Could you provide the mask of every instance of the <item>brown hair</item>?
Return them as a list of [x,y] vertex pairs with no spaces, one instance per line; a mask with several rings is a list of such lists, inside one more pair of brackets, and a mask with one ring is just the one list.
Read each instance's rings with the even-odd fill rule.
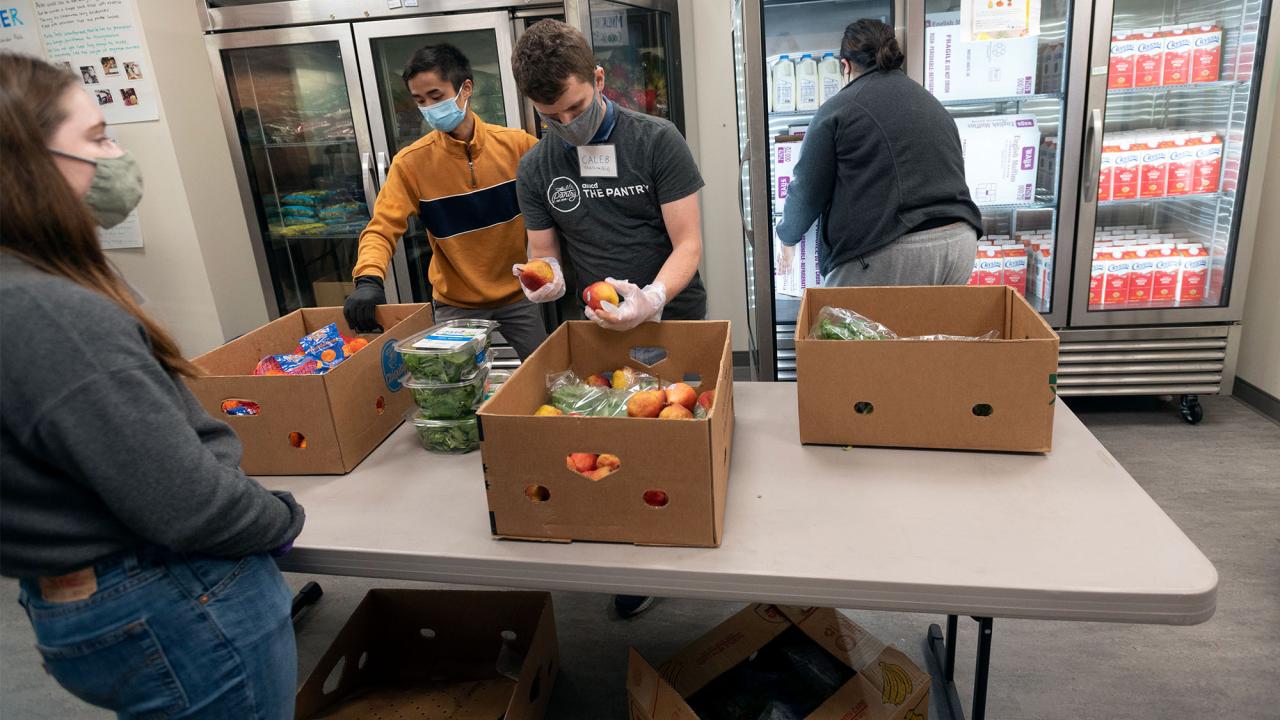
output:
[[552,105],[563,93],[566,81],[572,76],[588,83],[593,82],[597,62],[585,38],[578,30],[563,22],[549,19],[534,24],[521,36],[512,54],[512,68],[519,90],[535,102]]
[[89,209],[60,173],[46,144],[66,117],[62,104],[65,94],[79,84],[76,77],[45,62],[27,56],[0,52],[0,177],[0,250],[22,259],[41,271],[64,278],[105,296],[141,322],[156,360],[172,374],[191,377],[198,371],[183,357],[176,342],[138,306],[129,288],[109,264],[99,244],[96,225]]
[[848,61],[858,69],[865,71],[877,69],[882,70],[892,70],[900,68],[904,61],[904,56],[897,41],[892,27],[878,20],[862,19],[849,24],[844,31],[840,53],[840,57]]

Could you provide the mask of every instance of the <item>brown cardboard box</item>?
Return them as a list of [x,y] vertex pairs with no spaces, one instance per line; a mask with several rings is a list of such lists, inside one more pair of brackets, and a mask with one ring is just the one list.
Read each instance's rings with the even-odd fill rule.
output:
[[[1031,452],[1048,452],[1051,448],[1056,392],[1058,337],[1038,313],[1010,287],[914,287],[817,288],[806,290],[796,328],[797,371],[800,435],[802,443]],[[823,306],[850,309],[887,326],[900,336],[939,334],[977,336],[994,329],[1000,331],[1000,340],[979,342],[906,340],[844,341],[811,339],[811,326]]]
[[[245,449],[240,467],[250,475],[342,474],[350,471],[398,427],[413,400],[410,393],[401,391],[402,360],[394,350],[394,343],[432,325],[432,312],[429,304],[383,305],[377,309],[377,320],[387,331],[325,375],[281,376],[252,376],[252,371],[263,356],[292,352],[302,337],[335,321],[346,336],[353,335],[340,308],[306,308],[294,312],[193,360],[206,375],[188,381],[188,385],[207,412],[231,424]],[[226,416],[221,403],[229,398],[258,402],[262,411],[256,416]]]
[[425,720],[538,720],[544,716],[558,672],[558,650],[551,596],[543,592],[448,591],[375,589],[369,591],[297,693],[295,719],[327,718],[361,720],[410,717]]
[[317,280],[312,283],[316,307],[343,307],[347,297],[355,290],[355,282],[331,279]]
[[[690,707],[701,702],[715,702],[710,698],[697,698],[696,694],[743,663],[748,662],[774,640],[791,630],[788,642],[817,646],[808,652],[844,666],[851,677],[825,698],[812,698],[806,720],[928,720],[930,677],[901,652],[884,644],[837,610],[822,608],[797,608],[757,604],[747,607],[681,651],[657,671],[632,648],[629,656],[628,693],[631,720],[697,720],[700,716]],[[778,688],[763,688],[778,701]]]
[[[500,537],[564,541],[582,540],[707,547],[718,546],[722,540],[733,424],[732,366],[729,322],[723,321],[676,321],[646,324],[623,334],[580,321],[565,323],[553,333],[480,410],[481,445],[492,533]],[[714,388],[717,394],[709,417],[702,420],[554,416],[537,418],[531,414],[548,399],[545,376],[571,368],[581,377],[629,365],[670,382],[695,374],[700,377],[699,393]],[[612,453],[621,459],[620,469],[596,483],[566,468],[566,456],[578,453]],[[647,365],[634,359],[638,348],[665,348],[665,359]],[[669,500],[663,508],[645,503],[646,491],[663,490]]]

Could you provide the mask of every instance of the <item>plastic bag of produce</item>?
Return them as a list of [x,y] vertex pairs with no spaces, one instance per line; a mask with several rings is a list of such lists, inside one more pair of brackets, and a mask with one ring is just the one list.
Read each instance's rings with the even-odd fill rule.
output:
[[979,336],[965,336],[940,334],[904,337],[898,338],[903,340],[946,341],[970,341],[993,340],[999,339],[1001,333],[997,330],[992,330]]
[[847,309],[825,306],[819,311],[817,319],[811,329],[812,338],[827,340],[873,340],[896,339],[897,335],[887,327],[858,313]]
[[[616,394],[609,388],[590,385],[583,382],[572,370],[548,375],[547,386],[550,392],[551,405],[567,415],[597,416],[606,413],[615,402]],[[625,399],[622,411],[625,415]]]

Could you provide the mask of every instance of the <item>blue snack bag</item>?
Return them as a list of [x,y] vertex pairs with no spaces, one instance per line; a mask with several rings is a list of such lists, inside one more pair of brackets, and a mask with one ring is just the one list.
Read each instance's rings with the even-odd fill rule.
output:
[[335,322],[324,327],[302,338],[299,344],[299,348],[304,355],[317,361],[319,365],[317,372],[321,374],[338,365],[345,359],[346,355],[344,350],[345,342]]

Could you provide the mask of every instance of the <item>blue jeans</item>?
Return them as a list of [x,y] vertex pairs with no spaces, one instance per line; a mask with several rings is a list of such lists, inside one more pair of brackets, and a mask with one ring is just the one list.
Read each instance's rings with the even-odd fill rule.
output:
[[22,580],[19,600],[30,618],[45,668],[65,689],[86,702],[116,712],[120,718],[209,718],[277,720],[293,717],[297,677],[297,651],[291,621],[291,594],[273,560],[265,554],[229,560],[142,551],[117,555],[96,564],[98,590],[86,599],[62,603],[46,602],[35,579]]

